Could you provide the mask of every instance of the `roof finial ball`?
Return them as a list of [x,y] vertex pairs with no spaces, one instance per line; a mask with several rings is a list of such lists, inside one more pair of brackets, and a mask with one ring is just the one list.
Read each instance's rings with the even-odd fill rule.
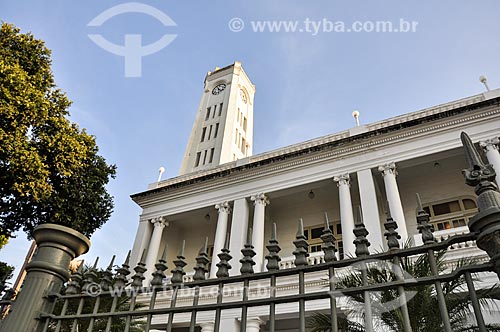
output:
[[486,76],[482,75],[479,78],[479,80],[485,87],[487,91],[490,91],[490,89],[488,85],[487,78]]
[[360,125],[359,120],[359,118],[360,112],[356,110],[355,109],[352,113],[352,115],[354,118],[356,122],[356,126],[359,126]]

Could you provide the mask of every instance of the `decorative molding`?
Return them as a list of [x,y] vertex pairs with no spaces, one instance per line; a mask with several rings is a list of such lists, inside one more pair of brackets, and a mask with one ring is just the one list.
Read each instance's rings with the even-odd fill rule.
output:
[[224,201],[224,202],[219,203],[215,205],[215,209],[219,210],[218,211],[218,213],[224,213],[229,214],[231,213],[231,209],[230,205],[228,201]]
[[378,169],[382,174],[384,176],[391,174],[396,176],[398,174],[397,172],[396,165],[394,162],[390,162],[379,166]]
[[478,142],[485,152],[487,152],[493,150],[499,150],[499,147],[500,141],[498,137],[494,137],[483,141]]
[[[261,171],[255,169],[261,165],[253,165],[252,163],[276,157],[280,157],[284,160],[287,153],[286,149],[283,149],[251,157],[248,164],[236,168],[236,162],[226,164],[214,169],[192,173],[182,177],[178,177],[160,182],[160,186],[155,190],[155,189],[133,195],[132,198],[145,195],[152,194],[156,191],[175,189],[181,186],[204,181],[203,176],[214,176],[219,183],[234,181],[234,178],[229,180],[226,176],[230,174],[242,179],[247,178],[252,178],[257,175],[264,174],[274,171],[318,160],[325,159],[372,148],[376,146],[414,137],[418,135],[425,134],[430,132],[434,133],[439,130],[450,127],[500,114],[500,108],[479,114],[473,115],[423,128],[408,131],[395,135],[379,139],[367,140],[360,144],[353,144],[347,147],[324,152],[323,150],[298,160],[287,162],[278,162],[282,160],[272,162],[273,166]],[[303,145],[302,149],[317,147],[320,145],[333,143],[344,138],[348,138],[346,133],[345,137],[339,137],[338,139],[330,140],[324,139],[326,143],[320,142],[308,143]],[[298,148],[291,152],[299,153],[302,150]],[[343,133],[336,135],[344,136]]]
[[339,187],[342,185],[346,185],[350,187],[350,178],[349,173],[346,173],[341,175],[333,177],[333,181],[336,182],[338,187]]
[[[250,163],[235,168],[235,163],[229,163],[212,170],[195,173],[165,181],[160,188],[147,191],[132,196],[137,203],[144,208],[163,203],[174,195],[178,198],[227,187],[228,182],[233,185],[277,175],[283,174],[283,170],[290,171],[307,166],[313,166],[330,162],[351,157],[363,151],[374,151],[390,144],[410,143],[431,133],[435,136],[444,129],[448,129],[448,133],[452,130],[457,130],[466,123],[468,127],[480,125],[490,128],[474,134],[479,140],[495,134],[490,124],[499,119],[500,108],[490,108],[479,113],[467,114],[460,113],[462,117],[451,119],[443,118],[441,122],[430,125],[413,128],[408,128],[384,135],[374,136],[370,139],[364,137],[356,138],[349,144],[342,142],[334,146],[327,142],[328,148],[317,146],[307,152],[299,151],[292,160],[288,161],[291,157],[282,155],[265,164],[253,163],[255,157],[251,157]],[[425,152],[419,148],[411,148],[398,155],[398,161],[442,151],[448,149],[459,147],[459,140],[455,141],[446,138],[429,147]],[[355,165],[358,167],[370,168],[377,165],[378,156]],[[322,171],[321,173],[308,175],[308,181],[314,181],[324,179],[333,176]],[[272,188],[263,187],[259,190],[271,191],[281,189],[283,185],[272,182]],[[142,216],[154,216],[158,213],[170,214],[170,210],[153,211],[147,212]],[[223,198],[230,200],[248,197],[248,193],[243,193],[239,196],[234,194]],[[288,187],[302,184],[304,180],[287,182]],[[173,213],[181,213],[185,209],[179,206]],[[277,151],[268,153],[273,154],[279,155]],[[309,142],[308,145],[316,145]],[[207,201],[208,205],[213,204]],[[391,154],[386,157],[391,158]]]
[[267,196],[263,193],[260,193],[252,196],[251,197],[251,201],[253,201],[255,206],[256,205],[259,204],[265,206],[269,204],[270,204],[270,202]]
[[156,217],[149,220],[155,227],[159,227],[163,228],[170,225],[166,217],[162,216],[160,217]]

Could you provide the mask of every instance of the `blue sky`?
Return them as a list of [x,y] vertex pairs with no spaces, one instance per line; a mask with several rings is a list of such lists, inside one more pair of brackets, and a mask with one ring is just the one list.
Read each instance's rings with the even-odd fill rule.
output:
[[[270,0],[240,1],[140,1],[166,13],[178,25],[166,27],[153,17],[134,12],[114,17],[98,28],[86,25],[104,10],[127,1],[46,1],[9,0],[0,2],[0,19],[13,24],[43,40],[52,51],[53,69],[56,81],[73,102],[71,119],[96,137],[102,156],[118,166],[118,176],[108,186],[115,199],[115,210],[109,222],[92,236],[92,248],[87,260],[99,256],[106,262],[114,252],[122,259],[133,242],[140,210],[129,198],[130,194],[144,190],[148,183],[155,182],[160,165],[166,168],[165,178],[177,175],[200,98],[205,74],[216,66],[222,67],[239,60],[256,87],[254,114],[254,154],[352,127],[354,123],[350,113],[355,109],[361,110],[361,123],[372,122],[482,92],[484,88],[478,81],[479,75],[487,75],[492,89],[500,86],[499,1],[406,1],[398,0],[332,1]],[[281,20],[342,21],[348,26],[355,21],[391,21],[398,25],[400,19],[419,22],[415,33],[382,33],[370,32],[348,33],[321,32],[315,35],[307,32],[253,32],[251,21]],[[143,44],[153,43],[165,34],[176,34],[177,38],[163,50],[142,59],[142,77],[124,78],[124,58],[104,51],[89,39],[88,34],[100,34],[113,43],[123,45],[125,34],[142,34]],[[19,266],[29,245],[22,233],[0,252],[0,260]],[[242,32],[231,32],[227,23],[236,16],[246,23]]]

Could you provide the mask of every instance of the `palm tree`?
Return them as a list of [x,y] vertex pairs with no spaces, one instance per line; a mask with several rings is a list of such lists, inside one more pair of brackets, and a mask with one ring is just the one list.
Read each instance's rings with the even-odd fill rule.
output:
[[[410,322],[413,332],[435,332],[442,331],[442,324],[439,312],[438,302],[433,285],[421,285],[411,288],[405,288],[406,293],[411,295],[406,303],[410,314]],[[478,331],[476,326],[468,324],[467,318],[471,313],[471,301],[467,291],[466,280],[463,274],[459,278],[441,283],[453,331]],[[375,293],[371,293],[373,314],[378,318],[378,326],[385,331],[404,331],[401,309],[396,306],[391,309],[391,304],[397,301],[399,295],[396,288]],[[416,258],[405,257],[399,264],[404,272],[417,279],[432,276],[428,256],[424,254]],[[381,284],[396,281],[397,277],[392,268],[382,268],[368,264],[366,270],[368,284]],[[492,300],[500,300],[500,287],[496,286],[476,290],[477,296],[482,307],[487,309],[496,304]],[[331,321],[329,315],[315,313],[308,319],[308,326],[312,332],[330,332]],[[339,279],[335,286],[340,290],[362,286],[361,272],[350,272]],[[348,313],[348,317],[359,319],[363,317],[362,305],[364,301],[363,294],[348,295],[348,303],[353,309]],[[359,324],[346,318],[338,317],[339,330],[349,332],[365,331]],[[445,251],[435,253],[438,271],[442,272],[446,269],[444,257]],[[465,265],[477,263],[473,258],[463,258],[453,267],[453,271]],[[488,331],[500,331],[500,325],[490,323],[487,327]]]

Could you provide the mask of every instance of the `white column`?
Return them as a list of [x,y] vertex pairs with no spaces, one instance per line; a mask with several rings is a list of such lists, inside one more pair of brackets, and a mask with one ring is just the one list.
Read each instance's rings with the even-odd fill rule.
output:
[[216,265],[218,264],[220,260],[218,256],[221,252],[224,246],[227,232],[228,220],[229,215],[231,211],[229,203],[226,201],[219,204],[215,205],[215,207],[218,211],[218,218],[214,242],[214,248],[213,252],[211,268],[210,273],[210,278],[215,278],[218,268]]
[[371,168],[357,172],[358,185],[360,194],[360,199],[364,223],[369,233],[367,237],[371,245],[369,251],[373,253],[382,251],[384,247],[384,240],[383,242],[377,198]]
[[249,318],[247,321],[246,327],[246,331],[249,332],[259,332],[260,330],[260,325],[264,323],[263,322],[260,318]]
[[158,256],[162,238],[163,230],[167,224],[166,218],[161,217],[151,220],[154,226],[153,232],[149,246],[147,250],[146,263],[147,272],[146,273],[147,276],[145,285],[147,285],[152,278],[152,274],[155,270],[154,266],[158,260]]
[[397,232],[401,235],[401,243],[404,245],[408,237],[408,236],[405,218],[398,187],[396,179],[397,172],[395,163],[394,162],[379,166],[379,170],[383,175],[386,193],[387,198],[391,216],[396,222],[398,226]]
[[253,258],[256,263],[254,270],[255,272],[259,272],[263,271],[264,259],[264,250],[265,214],[265,208],[269,201],[266,195],[262,193],[250,197],[255,206],[254,211],[253,227],[252,240],[256,256]]
[[131,251],[130,266],[136,266],[144,249],[147,248],[147,244],[150,242],[151,238],[153,225],[149,221],[145,219],[141,219],[139,223],[136,235],[133,246]]
[[354,227],[354,222],[351,198],[350,189],[350,181],[349,174],[344,174],[339,176],[334,177],[334,181],[336,182],[339,189],[340,210],[340,214],[342,231],[342,238],[344,254],[345,257],[350,256],[355,256],[355,246],[353,242],[355,238],[353,231]]
[[489,163],[492,165],[496,173],[496,182],[500,187],[500,161],[499,142],[500,144],[499,138],[495,137],[496,138],[489,139],[485,141],[480,141],[480,145],[484,150]]
[[232,257],[230,264],[232,267],[229,272],[231,276],[239,275],[240,265],[239,261],[242,257],[241,250],[243,247],[247,237],[248,224],[249,216],[249,204],[246,198],[242,198],[234,201],[233,204],[232,218],[230,236],[230,253]]

